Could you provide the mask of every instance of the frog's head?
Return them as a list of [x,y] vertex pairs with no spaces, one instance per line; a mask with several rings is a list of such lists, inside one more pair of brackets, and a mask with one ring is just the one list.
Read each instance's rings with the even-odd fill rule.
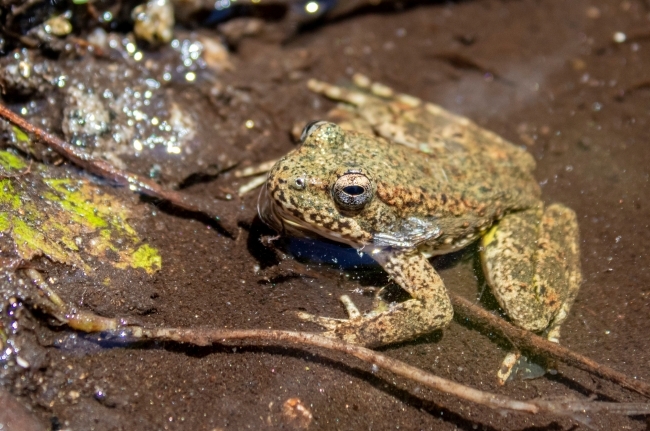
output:
[[384,246],[412,247],[425,237],[435,234],[436,227],[429,225],[420,217],[405,216],[403,209],[383,198],[382,189],[387,187],[378,179],[389,170],[394,175],[401,176],[399,168],[403,163],[398,154],[388,149],[395,147],[378,137],[345,130],[333,123],[320,121],[310,123],[303,130],[300,146],[278,161],[269,174],[258,201],[258,211],[261,219],[278,231],[295,235],[312,233],[359,248],[369,244]]
[[278,231],[287,232],[294,235],[312,233],[357,247],[369,243],[373,237],[357,222],[356,217],[370,205],[375,195],[375,185],[370,174],[356,164],[356,158],[350,145],[350,135],[357,135],[353,132],[345,131],[335,124],[323,121],[315,121],[306,125],[302,133],[300,146],[278,161],[269,173],[258,200],[258,211],[261,219]]

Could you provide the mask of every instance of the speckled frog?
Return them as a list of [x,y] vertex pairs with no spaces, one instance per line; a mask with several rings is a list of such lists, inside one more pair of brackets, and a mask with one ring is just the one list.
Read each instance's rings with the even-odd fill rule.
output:
[[290,233],[311,232],[349,245],[370,254],[412,298],[403,302],[385,305],[362,315],[347,296],[342,297],[350,319],[324,318],[300,312],[303,319],[315,322],[326,328],[326,335],[367,346],[377,346],[410,339],[448,324],[454,313],[443,282],[429,261],[429,257],[458,250],[479,239],[485,277],[500,305],[516,325],[531,331],[542,332],[552,341],[558,341],[560,325],[565,320],[581,283],[577,222],[575,212],[559,203],[544,207],[540,189],[532,174],[536,164],[529,153],[465,118],[451,113],[440,107],[394,91],[363,76],[354,76],[354,88],[343,88],[313,80],[309,82],[310,89],[342,103],[329,114],[337,123],[321,121],[308,124],[303,131],[300,146],[278,161],[271,171],[260,196],[259,211],[262,219],[278,230]]

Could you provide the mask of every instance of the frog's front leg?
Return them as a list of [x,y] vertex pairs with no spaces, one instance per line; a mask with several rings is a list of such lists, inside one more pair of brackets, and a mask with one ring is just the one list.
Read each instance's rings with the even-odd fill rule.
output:
[[356,344],[372,347],[413,339],[417,336],[446,326],[453,317],[453,309],[442,280],[425,256],[416,250],[393,250],[380,253],[375,258],[396,282],[410,294],[412,298],[400,303],[392,304],[386,309],[372,311],[364,315],[360,314],[348,298],[342,298],[350,315],[348,320],[318,317],[305,313],[299,313],[300,318],[320,324],[327,329],[326,335],[344,340]]
[[[578,236],[578,226],[575,213],[564,205],[554,204],[544,210],[540,203],[539,207],[507,215],[482,238],[483,251],[481,255],[486,279],[500,305],[517,326],[535,332],[545,331],[549,341],[559,342],[560,326],[566,318],[580,287],[581,279]],[[509,354],[498,376],[502,384],[507,379],[517,358],[516,354]]]

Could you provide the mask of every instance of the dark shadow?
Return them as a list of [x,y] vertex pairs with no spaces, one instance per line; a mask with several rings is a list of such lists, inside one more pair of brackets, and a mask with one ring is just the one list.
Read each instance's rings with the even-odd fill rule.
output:
[[[280,247],[285,238],[281,237],[272,241],[278,234],[271,228],[264,223],[260,218],[256,216],[249,226],[242,226],[248,231],[247,244],[247,249],[250,254],[257,262],[262,270],[271,267],[279,265],[281,261],[278,257],[275,248]],[[264,243],[270,241],[270,245]]]
[[453,267],[462,261],[466,260],[471,259],[478,253],[478,249],[477,242],[475,242],[457,251],[437,256],[435,256],[431,262],[436,270],[443,270],[448,269]]
[[[302,13],[295,8],[293,11],[287,11],[287,21],[293,21],[296,35],[314,32],[325,25],[355,18],[356,17],[369,14],[389,14],[400,13],[410,9],[426,5],[444,4],[455,3],[453,2],[438,0],[410,0],[408,1],[388,1],[376,2],[379,4],[372,4],[368,2],[364,5],[359,6],[335,15],[336,9],[327,9],[326,12],[314,18],[310,19],[307,13]],[[324,3],[337,3],[332,1]],[[291,41],[290,37],[287,41]],[[304,1],[305,5],[308,2]]]
[[[234,233],[227,230],[218,222],[220,221],[201,212],[185,210],[178,207],[170,202],[140,194],[140,200],[144,203],[149,203],[153,205],[159,210],[171,216],[189,220],[189,219],[197,221],[213,229],[218,233],[227,237],[233,238]],[[221,216],[224,219],[236,219],[237,209],[239,203],[235,201],[224,201],[219,203],[223,208],[223,212]]]
[[596,396],[595,401],[614,402],[620,402],[620,400],[611,397],[588,388],[573,380],[564,376],[560,373],[555,374],[551,374],[547,373],[545,376],[546,379],[560,384],[566,387],[587,397],[591,397]]
[[421,335],[414,339],[397,343],[393,343],[372,349],[380,352],[384,352],[389,351],[393,349],[411,346],[416,346],[424,344],[435,344],[439,343],[442,339],[444,335],[444,331],[441,329],[425,334]]
[[200,171],[194,172],[189,175],[178,183],[178,190],[184,190],[194,185],[212,182],[222,174],[235,168],[237,164],[225,167],[213,164]]

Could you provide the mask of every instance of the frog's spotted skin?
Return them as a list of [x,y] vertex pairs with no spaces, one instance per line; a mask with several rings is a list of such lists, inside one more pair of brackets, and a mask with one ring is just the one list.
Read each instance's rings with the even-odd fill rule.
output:
[[552,340],[559,338],[559,326],[566,317],[581,282],[578,245],[578,230],[575,213],[562,205],[554,204],[545,209],[540,197],[540,189],[532,175],[535,164],[530,154],[468,120],[413,97],[394,93],[391,89],[358,76],[352,90],[317,81],[309,81],[309,89],[344,103],[329,113],[337,123],[321,122],[306,127],[302,145],[285,156],[271,170],[260,197],[259,210],[261,218],[277,229],[297,233],[309,231],[369,252],[403,289],[409,292],[413,299],[361,315],[346,298],[350,319],[345,320],[317,317],[303,313],[301,317],[317,322],[327,329],[326,334],[359,344],[374,346],[406,340],[446,325],[454,315],[442,281],[426,257],[456,250],[481,237],[484,246],[482,256],[487,279],[496,297],[516,325],[534,331],[547,331]]

